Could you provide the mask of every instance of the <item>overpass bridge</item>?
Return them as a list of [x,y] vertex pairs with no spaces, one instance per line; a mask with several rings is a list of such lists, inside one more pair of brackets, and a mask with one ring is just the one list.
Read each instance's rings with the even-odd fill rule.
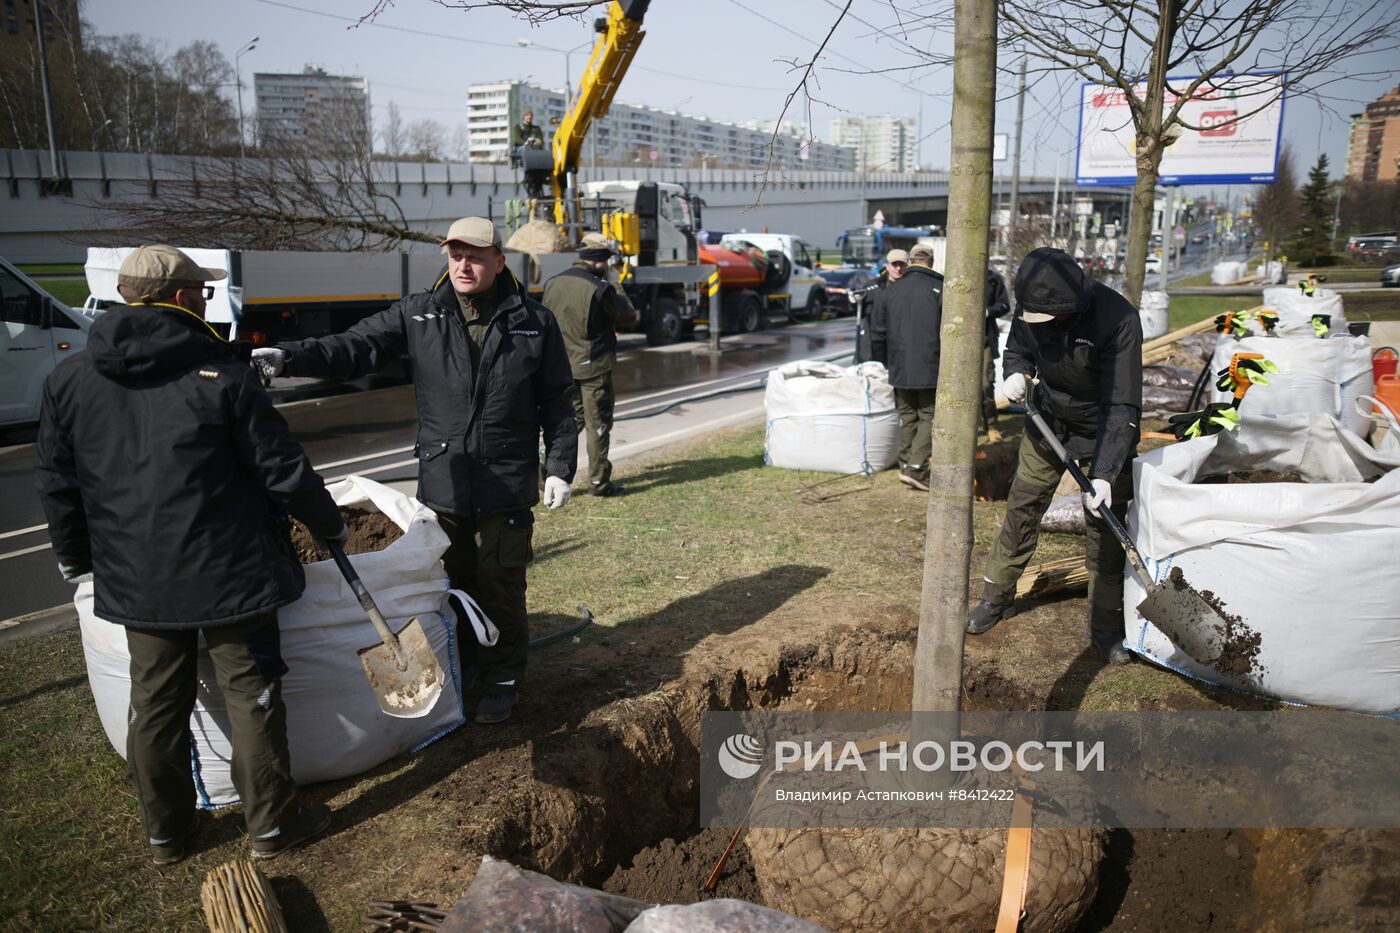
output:
[[[581,174],[581,181],[626,178],[678,183],[705,199],[704,226],[716,230],[766,230],[799,234],[816,247],[831,248],[842,230],[867,223],[878,209],[892,225],[946,224],[949,177],[947,172],[889,173],[774,171],[764,187],[752,171],[726,169],[605,167]],[[227,176],[228,160],[205,157],[88,152],[60,152],[60,184],[50,185],[47,151],[0,149],[0,171],[6,186],[5,210],[0,213],[0,254],[13,262],[77,262],[85,259],[85,249],[111,221],[110,207],[126,200],[160,197],[163,188]],[[375,186],[393,198],[411,228],[427,232],[444,231],[456,217],[471,215],[503,216],[505,201],[525,197],[515,170],[507,165],[456,163],[374,162]],[[1072,179],[1060,180],[1060,199],[1089,198],[1106,220],[1125,217],[1130,188],[1075,188]],[[1028,213],[1048,213],[1055,185],[1053,176],[1021,177],[1021,208]],[[1010,191],[1009,175],[994,179],[994,204],[1005,205]],[[256,170],[257,160],[249,159],[249,170]]]

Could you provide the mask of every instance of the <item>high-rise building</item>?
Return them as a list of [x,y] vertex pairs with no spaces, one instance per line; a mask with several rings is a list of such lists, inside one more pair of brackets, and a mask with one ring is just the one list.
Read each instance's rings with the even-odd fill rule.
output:
[[1351,133],[1347,163],[1347,179],[1355,181],[1395,181],[1400,174],[1400,85],[1368,105],[1363,113],[1352,115]]
[[[8,50],[3,53],[6,57],[14,55],[27,55],[22,49],[36,41],[36,0],[0,0],[0,49]],[[70,49],[76,52],[81,50],[81,23],[77,0],[45,0],[43,7],[43,19],[45,26],[45,42],[50,55]]]
[[258,135],[264,140],[302,138],[317,127],[338,134],[363,133],[367,143],[371,129],[368,80],[363,77],[331,75],[319,68],[307,64],[301,74],[254,73]]
[[895,172],[911,172],[917,169],[918,130],[917,119],[911,116],[886,115],[841,116],[832,121],[830,139],[834,144],[855,149],[857,154],[857,168],[862,171]]
[[[772,124],[734,124],[650,107],[613,103],[607,116],[593,123],[584,146],[582,163],[604,166],[633,165],[675,167],[763,169],[768,163],[769,143],[773,142],[776,168],[845,171],[855,168],[855,151],[805,136],[797,125],[787,126],[773,139]],[[556,121],[563,119],[567,102],[563,92],[520,82],[487,83],[468,86],[468,124],[470,161],[508,163],[512,130],[527,109],[533,111],[534,124],[541,126],[549,140]]]

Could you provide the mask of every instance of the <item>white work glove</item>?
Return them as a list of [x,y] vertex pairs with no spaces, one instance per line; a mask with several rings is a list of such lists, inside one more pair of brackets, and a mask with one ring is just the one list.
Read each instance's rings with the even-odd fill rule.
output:
[[251,355],[251,362],[263,379],[268,380],[281,375],[285,367],[286,355],[282,349],[274,347],[253,349]]
[[1024,374],[1012,374],[1003,380],[999,389],[1002,395],[1012,404],[1020,404],[1025,398],[1029,381]]
[[327,538],[327,541],[337,544],[343,548],[348,544],[350,533],[347,525],[342,523],[340,530],[334,535]]
[[77,568],[59,564],[60,572],[65,582],[75,585],[92,582],[93,580],[93,575],[91,571],[79,572]]
[[1111,508],[1112,502],[1111,485],[1106,479],[1091,479],[1091,483],[1094,493],[1082,492],[1083,505],[1086,512],[1092,514],[1096,513],[1101,505],[1105,509]]
[[551,510],[557,510],[563,508],[569,501],[572,495],[570,484],[561,478],[549,475],[545,482],[543,498],[544,504]]

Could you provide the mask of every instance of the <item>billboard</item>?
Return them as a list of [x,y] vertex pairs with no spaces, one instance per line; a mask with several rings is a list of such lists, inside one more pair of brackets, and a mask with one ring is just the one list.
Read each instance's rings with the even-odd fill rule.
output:
[[[1182,129],[1180,138],[1167,148],[1160,165],[1160,185],[1205,184],[1257,184],[1274,182],[1283,116],[1283,74],[1265,74],[1223,75],[1201,85],[1181,109],[1181,120],[1200,129]],[[1079,186],[1132,185],[1136,178],[1135,133],[1126,96],[1119,88],[1087,83],[1082,86],[1076,179]],[[1174,76],[1167,79],[1168,91],[1164,111],[1196,78]],[[1146,80],[1137,84],[1139,99],[1146,94]]]

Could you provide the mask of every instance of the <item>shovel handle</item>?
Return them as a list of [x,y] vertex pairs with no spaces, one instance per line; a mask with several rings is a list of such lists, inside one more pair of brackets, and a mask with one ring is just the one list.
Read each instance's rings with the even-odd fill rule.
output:
[[[1027,414],[1044,440],[1050,445],[1082,490],[1091,495],[1095,493],[1092,484],[1069,454],[1058,438],[1048,427],[1032,401],[1033,386],[1028,388],[1024,404]],[[1100,504],[1097,511],[1122,546],[1129,561],[1144,588],[1149,589],[1156,584],[1146,569],[1143,561],[1132,539],[1123,525],[1110,509]]]
[[372,596],[362,582],[342,547],[337,543],[327,540],[323,542],[331,554],[337,566],[368,617],[378,632],[383,642],[392,649],[401,668],[407,668],[407,657],[396,635],[392,632],[377,606]]

